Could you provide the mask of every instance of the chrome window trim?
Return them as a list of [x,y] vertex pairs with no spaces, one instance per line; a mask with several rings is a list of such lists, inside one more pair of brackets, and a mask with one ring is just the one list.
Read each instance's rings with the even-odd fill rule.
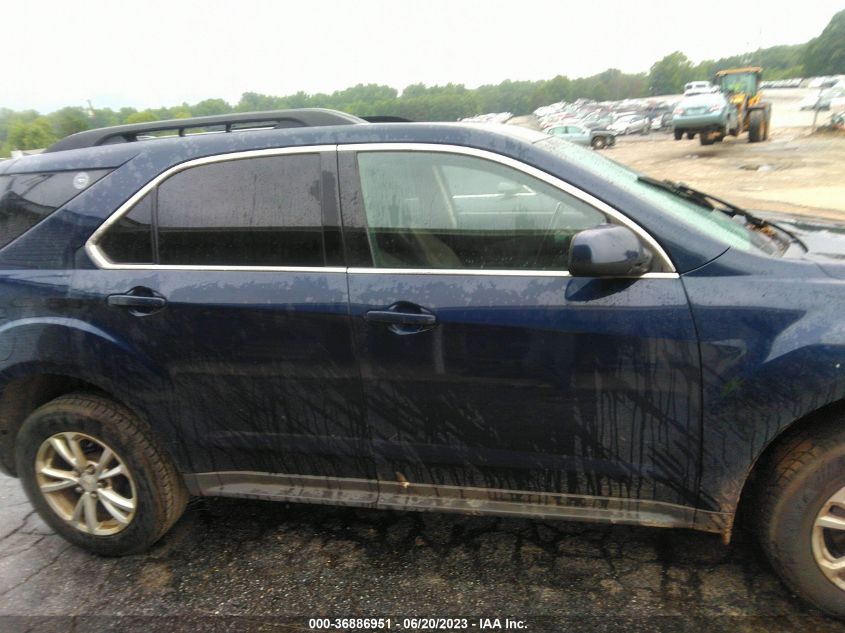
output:
[[517,269],[457,269],[324,267],[269,266],[186,265],[140,264],[121,264],[110,261],[98,246],[99,239],[154,187],[173,175],[196,166],[252,158],[285,155],[318,153],[329,151],[428,151],[466,155],[489,160],[514,168],[564,191],[612,217],[633,231],[650,246],[670,272],[649,272],[635,278],[648,279],[677,279],[679,276],[665,251],[648,233],[632,220],[617,210],[580,189],[547,173],[511,158],[485,150],[460,146],[423,143],[365,143],[359,144],[303,146],[242,151],[197,158],[172,166],[147,183],[107,218],[87,240],[84,249],[97,268],[108,270],[158,270],[246,272],[281,272],[322,273],[437,275],[546,277],[572,277],[568,271]]
[[[452,269],[420,268],[378,268],[350,267],[345,270],[350,274],[381,274],[463,276],[501,276],[524,277],[553,277],[568,278],[573,276],[567,271],[553,270],[518,269]],[[633,279],[679,279],[680,275],[675,272],[651,272],[640,275],[627,277]]]
[[[382,143],[339,144],[336,151],[368,152],[375,151],[422,151],[466,155],[493,161],[517,170],[544,182],[590,205],[614,219],[634,232],[649,246],[660,260],[668,273],[675,274],[676,270],[666,252],[652,236],[635,222],[619,211],[588,193],[550,174],[512,158],[486,150],[462,146],[428,143],[395,143],[386,142]],[[648,275],[665,273],[647,273]]]
[[308,272],[345,272],[346,268],[338,267],[253,266],[201,265],[166,265],[150,263],[146,264],[123,264],[112,262],[98,246],[98,241],[121,217],[130,212],[134,205],[159,184],[176,173],[195,167],[209,164],[261,157],[301,154],[317,154],[328,151],[335,151],[338,146],[332,144],[253,150],[213,155],[194,159],[172,166],[147,183],[107,218],[87,240],[83,249],[99,269],[114,270],[180,270],[203,271]]

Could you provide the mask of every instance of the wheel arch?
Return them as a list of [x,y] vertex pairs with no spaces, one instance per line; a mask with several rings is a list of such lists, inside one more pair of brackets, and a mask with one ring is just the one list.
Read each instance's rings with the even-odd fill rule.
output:
[[723,537],[725,542],[729,542],[735,525],[751,518],[757,496],[760,492],[759,478],[772,463],[772,459],[783,446],[787,445],[798,435],[804,432],[810,427],[827,425],[833,423],[836,419],[845,420],[845,398],[824,405],[798,418],[783,428],[769,440],[750,465],[748,469],[729,523],[723,529]]
[[[161,446],[169,447],[162,434],[150,423],[149,410],[129,394],[115,389],[113,385],[104,380],[66,370],[46,368],[33,369],[29,372],[23,372],[5,382],[0,393],[0,470],[17,477],[17,469],[14,458],[16,441],[21,427],[28,416],[41,406],[61,396],[76,392],[94,393],[110,399],[129,410],[135,415],[145,422]],[[178,457],[170,450],[172,458]]]

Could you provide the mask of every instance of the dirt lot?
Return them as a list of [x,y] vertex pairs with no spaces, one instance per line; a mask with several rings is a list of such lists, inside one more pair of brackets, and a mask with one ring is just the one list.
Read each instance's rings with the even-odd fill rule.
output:
[[[773,103],[772,133],[768,142],[754,144],[748,143],[746,134],[709,146],[700,146],[698,139],[675,141],[669,132],[654,131],[650,134],[619,137],[616,146],[604,151],[605,155],[651,176],[679,181],[721,197],[746,208],[806,214],[845,220],[845,133],[812,132],[813,112],[799,110],[797,102],[812,91],[805,89],[768,90],[764,97]],[[827,122],[830,113],[820,112],[818,122]],[[524,118],[519,122],[530,125],[531,121]]]

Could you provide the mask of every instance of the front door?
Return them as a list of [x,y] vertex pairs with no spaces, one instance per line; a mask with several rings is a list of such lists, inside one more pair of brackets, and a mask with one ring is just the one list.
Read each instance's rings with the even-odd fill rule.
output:
[[[203,480],[206,492],[233,494],[252,491],[272,494],[272,481],[292,487],[326,488],[327,482],[375,479],[363,413],[360,382],[351,337],[346,276],[338,243],[323,232],[323,209],[337,210],[336,160],[332,146],[324,154],[314,150],[282,150],[204,159],[180,169],[139,194],[127,213],[94,236],[93,256],[99,268],[76,272],[73,289],[84,304],[88,322],[111,333],[163,375],[167,392],[145,394],[146,400],[170,426],[167,439],[176,438],[193,473],[218,473]],[[278,479],[236,473],[269,473],[286,475]]]
[[678,275],[661,271],[635,279],[571,278],[566,270],[569,242],[577,231],[620,219],[590,197],[562,190],[554,178],[483,151],[407,146],[396,152],[386,145],[362,151],[341,147],[340,158],[344,228],[350,264],[349,281],[351,312],[380,487],[380,504],[425,505],[427,496],[442,510],[455,504],[469,510],[478,496],[500,504],[555,498],[554,503],[589,498],[643,499],[692,506],[696,493],[700,415],[698,350],[689,308]]

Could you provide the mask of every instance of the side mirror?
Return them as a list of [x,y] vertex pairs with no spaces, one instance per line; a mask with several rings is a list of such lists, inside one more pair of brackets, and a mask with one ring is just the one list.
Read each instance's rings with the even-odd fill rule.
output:
[[636,234],[625,226],[606,224],[579,232],[571,240],[568,265],[570,274],[576,277],[624,277],[639,276],[648,271],[654,254],[644,246]]

